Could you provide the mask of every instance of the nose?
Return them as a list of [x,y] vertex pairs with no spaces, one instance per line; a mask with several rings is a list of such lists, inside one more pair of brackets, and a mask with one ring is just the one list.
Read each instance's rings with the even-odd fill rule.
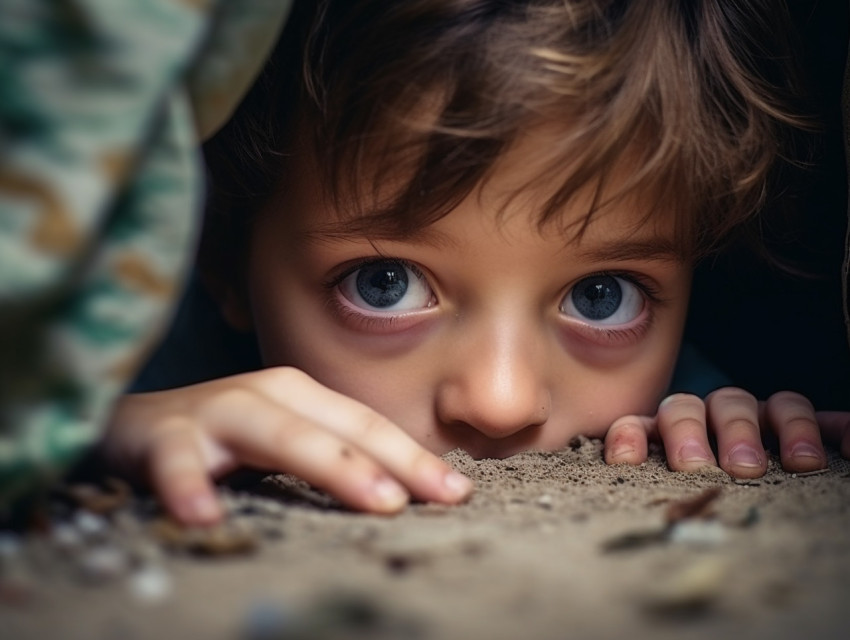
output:
[[437,393],[436,404],[437,416],[441,423],[450,427],[465,426],[472,428],[492,439],[506,438],[526,429],[544,424],[549,419],[551,399],[545,375],[545,346],[535,343],[529,331],[520,326],[496,328],[490,331],[478,331],[469,327],[458,340],[445,364],[445,375]]

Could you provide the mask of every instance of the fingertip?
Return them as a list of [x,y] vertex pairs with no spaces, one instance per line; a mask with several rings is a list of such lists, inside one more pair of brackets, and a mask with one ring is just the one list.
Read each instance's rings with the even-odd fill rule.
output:
[[807,441],[797,443],[791,447],[788,453],[782,460],[783,467],[787,471],[803,473],[823,469],[827,467],[827,458],[823,447]]
[[626,444],[621,444],[609,449],[605,449],[605,462],[610,465],[617,464],[621,464],[638,465],[646,461],[647,456],[640,453],[637,449]]
[[169,512],[179,521],[184,524],[201,526],[215,524],[223,518],[223,512],[190,432],[186,430],[177,429],[172,431],[163,431],[164,435],[155,441],[151,453],[149,473],[152,486]]
[[831,443],[837,446],[840,453],[844,458],[850,459],[850,412],[844,411],[820,411],[816,413],[816,419],[821,432],[822,442],[826,442]]
[[202,491],[179,497],[173,501],[173,515],[184,524],[202,526],[217,524],[223,517],[223,511],[220,503],[210,491]]
[[698,395],[682,392],[667,395],[659,404],[658,409],[659,413],[672,409],[678,409],[682,407],[687,407],[691,409],[704,410],[704,402]]
[[474,484],[468,477],[456,471],[450,470],[443,478],[443,492],[447,502],[452,503],[459,503],[468,499],[472,494],[474,490]]
[[647,428],[639,418],[627,416],[616,421],[606,434],[604,444],[604,459],[607,464],[624,464],[637,465],[646,461],[648,455]]
[[747,479],[758,478],[764,475],[767,469],[767,457],[763,448],[759,449],[747,443],[742,443],[732,448],[726,456],[726,461],[722,468],[731,476],[736,478]]
[[399,484],[394,480],[385,476],[377,478],[371,486],[367,499],[368,504],[367,506],[368,510],[380,513],[395,513],[401,510],[408,504],[410,497],[407,491]]
[[674,471],[691,472],[695,472],[705,467],[717,467],[717,461],[707,445],[707,444],[695,439],[686,441],[681,445],[674,456],[668,456],[668,463]]

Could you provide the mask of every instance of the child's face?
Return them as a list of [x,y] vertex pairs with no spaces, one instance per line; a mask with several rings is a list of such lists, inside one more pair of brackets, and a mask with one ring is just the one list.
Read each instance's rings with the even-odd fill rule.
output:
[[[621,201],[596,215],[579,241],[556,225],[538,229],[534,193],[511,200],[500,219],[494,214],[505,202],[502,196],[536,169],[532,142],[508,152],[489,181],[444,218],[409,239],[393,240],[330,236],[321,229],[341,222],[340,213],[322,197],[317,174],[304,162],[294,162],[288,172],[286,195],[268,206],[256,220],[248,272],[250,309],[266,365],[294,365],[327,386],[359,400],[388,417],[431,451],[440,454],[460,446],[475,457],[503,457],[528,449],[553,450],[565,446],[575,435],[602,436],[613,421],[626,414],[653,414],[668,385],[682,335],[692,268],[675,254],[671,211],[653,211],[652,223],[637,226],[646,212],[636,202]],[[588,200],[574,202],[563,214],[562,223],[578,220],[586,213]]]

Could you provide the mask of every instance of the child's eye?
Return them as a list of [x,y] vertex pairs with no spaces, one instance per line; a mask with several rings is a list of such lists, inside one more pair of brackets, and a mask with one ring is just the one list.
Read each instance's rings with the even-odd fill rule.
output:
[[561,302],[560,309],[566,315],[578,318],[588,323],[602,325],[625,325],[639,317],[646,304],[645,296],[637,285],[625,278],[603,274],[599,274],[584,278],[574,285]]
[[363,309],[374,311],[402,311],[419,309],[431,306],[433,299],[433,293],[421,271],[412,264],[400,260],[382,259],[363,264],[346,275],[339,283],[339,289],[343,296],[354,305]]

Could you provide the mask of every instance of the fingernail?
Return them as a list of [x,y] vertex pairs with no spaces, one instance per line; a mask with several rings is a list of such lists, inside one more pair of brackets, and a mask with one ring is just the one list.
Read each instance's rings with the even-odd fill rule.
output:
[[823,454],[818,449],[818,448],[811,444],[806,442],[802,442],[795,445],[794,446],[791,451],[791,456],[796,458],[805,457],[815,458],[819,460],[823,459]]
[[666,405],[670,403],[675,397],[675,395],[669,395],[662,399],[663,400],[659,403],[659,407],[665,406]]
[[407,502],[409,497],[407,492],[396,482],[389,478],[384,477],[376,480],[373,487],[373,494],[377,507],[384,510],[397,510],[403,507]]
[[193,496],[185,502],[185,510],[184,515],[189,519],[196,522],[211,523],[217,521],[222,515],[220,507],[215,499],[210,494],[201,494]]
[[451,471],[444,476],[443,481],[444,485],[453,498],[459,499],[463,498],[470,494],[473,488],[473,484],[471,480],[465,476],[455,471]]
[[685,444],[680,450],[679,454],[681,462],[707,462],[711,461],[711,457],[706,450],[703,445],[695,441],[692,441]]
[[762,466],[762,459],[758,452],[752,447],[745,445],[740,445],[729,451],[729,461],[733,466],[753,468],[758,468]]
[[627,445],[622,445],[611,448],[608,452],[609,458],[613,459],[626,457],[630,457],[634,454],[636,450],[634,448]]

